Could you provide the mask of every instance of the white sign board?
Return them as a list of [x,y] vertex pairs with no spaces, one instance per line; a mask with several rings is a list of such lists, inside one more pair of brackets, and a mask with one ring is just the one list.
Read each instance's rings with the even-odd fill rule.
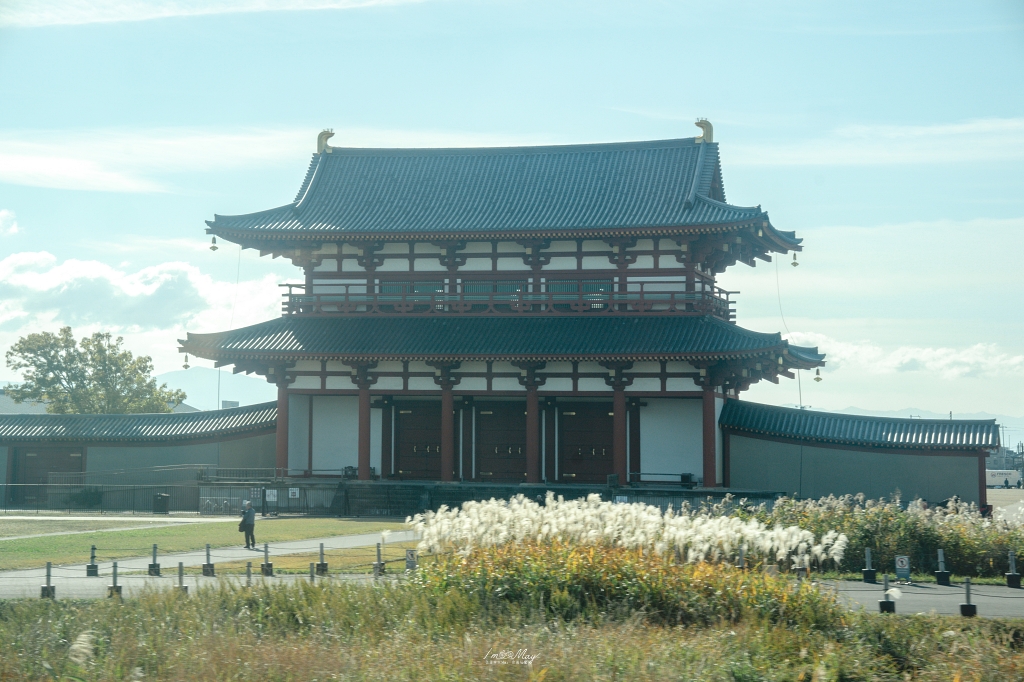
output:
[[277,502],[278,496],[278,491],[275,489],[266,489],[266,502]]
[[299,499],[299,494],[300,488],[289,488],[288,493],[289,499]]
[[898,579],[905,580],[910,580],[910,562],[908,556],[896,556],[895,561],[896,575]]
[[1016,487],[1020,479],[1020,472],[1016,470],[986,470],[986,485],[989,487],[1002,487],[1008,484],[1011,487]]

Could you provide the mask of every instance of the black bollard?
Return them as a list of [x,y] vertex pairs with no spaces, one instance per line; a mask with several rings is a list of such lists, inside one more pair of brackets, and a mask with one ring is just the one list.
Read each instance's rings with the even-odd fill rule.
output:
[[1009,571],[1005,575],[1008,588],[1020,589],[1021,585],[1021,576],[1016,569],[1016,561],[1015,552],[1011,550],[1008,555]]
[[261,572],[264,577],[273,577],[273,565],[269,558],[269,547],[266,542],[264,545],[264,563],[261,564]]
[[328,574],[328,565],[325,560],[324,551],[324,544],[320,542],[319,553],[319,562],[316,564],[315,569],[317,575],[324,576]]
[[970,592],[970,578],[966,576],[964,586],[966,603],[960,604],[960,612],[963,617],[973,617],[977,616],[977,606],[971,603]]
[[879,600],[879,605],[880,613],[888,613],[895,614],[895,602],[890,599],[888,576],[886,572],[883,577],[883,600]]
[[120,598],[122,595],[122,589],[120,585],[119,586],[117,581],[118,573],[118,563],[114,560],[112,567],[112,584],[108,586],[108,597],[116,597]]
[[160,565],[157,561],[157,545],[153,543],[152,548],[152,563],[148,567],[148,576],[154,576],[159,577],[161,574],[160,569]]
[[872,568],[871,561],[871,552],[870,548],[865,548],[865,567],[862,571],[863,578],[863,582],[872,584],[876,583],[876,570]]
[[945,565],[943,549],[937,549],[938,561],[938,569],[935,574],[937,584],[941,586],[950,586],[950,572],[946,570]]
[[45,585],[41,586],[41,598],[55,599],[55,587],[51,583],[51,576],[52,566],[51,562],[46,562],[45,577],[46,582]]
[[96,546],[92,544],[90,551],[90,561],[86,567],[87,577],[98,577],[99,573],[98,566],[96,562]]
[[206,577],[215,577],[215,572],[214,565],[211,561],[210,545],[206,543],[206,562],[202,566],[202,575]]

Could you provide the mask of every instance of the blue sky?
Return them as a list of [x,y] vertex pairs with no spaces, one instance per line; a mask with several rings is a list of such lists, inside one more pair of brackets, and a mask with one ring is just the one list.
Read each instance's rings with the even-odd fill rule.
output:
[[[356,2],[260,0],[152,1],[5,0],[0,8],[0,346],[7,347],[20,335],[69,323],[80,333],[106,328],[123,334],[132,350],[152,355],[160,373],[181,367],[175,341],[186,331],[210,331],[257,322],[278,314],[277,284],[298,274],[290,265],[227,246],[212,254],[202,223],[216,213],[251,212],[291,201],[321,128],[332,127],[337,146],[427,146],[594,142],[694,136],[694,118],[709,117],[721,148],[727,197],[733,203],[766,207],[775,225],[806,238],[800,266],[739,266],[722,277],[723,286],[738,291],[739,324],[819,346],[830,355],[823,383],[803,382],[803,402],[817,408],[920,409],[1024,415],[1024,279],[1019,268],[1024,239],[1024,4],[1016,1],[960,3],[563,2],[426,0],[422,2]],[[755,387],[747,397],[777,404],[797,403],[796,381]],[[0,380],[18,379],[4,368]]]

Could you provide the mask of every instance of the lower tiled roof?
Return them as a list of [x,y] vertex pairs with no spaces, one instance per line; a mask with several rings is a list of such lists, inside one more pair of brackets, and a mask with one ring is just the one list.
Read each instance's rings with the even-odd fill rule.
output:
[[473,317],[441,316],[433,317],[365,316],[311,317],[287,316],[241,329],[211,334],[190,334],[181,343],[183,351],[205,358],[229,360],[263,360],[330,357],[340,359],[439,359],[473,357],[493,359],[546,358],[572,359],[653,358],[709,359],[786,352],[791,366],[822,365],[825,357],[814,348],[791,346],[777,334],[753,332],[710,316],[631,316]]
[[995,448],[999,446],[999,427],[994,420],[930,420],[891,418],[849,415],[772,406],[737,400],[728,400],[723,408],[719,422],[721,426],[734,431],[815,442],[872,447],[957,450],[971,450]]
[[256,432],[276,428],[277,403],[271,402],[242,407],[210,411],[200,411],[184,413],[94,415],[18,414],[0,415],[0,442],[47,440],[51,441],[102,442],[122,441],[131,442],[160,442],[198,440]]

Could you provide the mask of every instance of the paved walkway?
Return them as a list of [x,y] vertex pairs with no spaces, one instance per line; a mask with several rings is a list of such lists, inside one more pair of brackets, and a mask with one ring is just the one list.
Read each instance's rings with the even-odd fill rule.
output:
[[[159,555],[162,577],[122,574],[147,570],[152,557],[132,557],[118,560],[119,584],[124,585],[123,591],[124,597],[136,593],[148,585],[163,588],[177,586],[177,566],[179,562],[188,567],[200,566],[206,562],[205,550]],[[77,564],[52,567],[51,582],[55,586],[58,598],[91,598],[105,596],[107,586],[111,580],[113,561],[98,562],[100,577],[86,577],[86,564]],[[356,535],[337,536],[268,544],[269,557],[297,554],[313,554],[318,552],[320,543],[328,550],[373,546],[381,540],[381,532]],[[31,569],[0,571],[0,598],[40,597],[40,587],[45,581],[45,567]],[[247,550],[241,547],[224,547],[211,550],[211,559],[214,564],[252,561],[256,575],[264,556],[261,545],[259,551]],[[408,542],[417,540],[416,531],[395,531],[387,536],[388,543]],[[217,578],[187,577],[184,584],[191,585],[216,582]],[[289,575],[269,579],[287,581],[309,577]]]
[[[896,614],[936,613],[946,615],[960,615],[959,605],[965,601],[964,586],[958,584],[948,587],[931,584],[893,585],[901,591],[901,597],[896,600]],[[971,602],[977,605],[978,615],[982,617],[1001,617],[1024,618],[1024,590],[1010,588],[1000,585],[971,585]],[[878,601],[884,598],[881,584],[876,585],[850,581],[824,584],[835,589],[843,601],[854,608],[862,607],[871,613],[879,613]]]

